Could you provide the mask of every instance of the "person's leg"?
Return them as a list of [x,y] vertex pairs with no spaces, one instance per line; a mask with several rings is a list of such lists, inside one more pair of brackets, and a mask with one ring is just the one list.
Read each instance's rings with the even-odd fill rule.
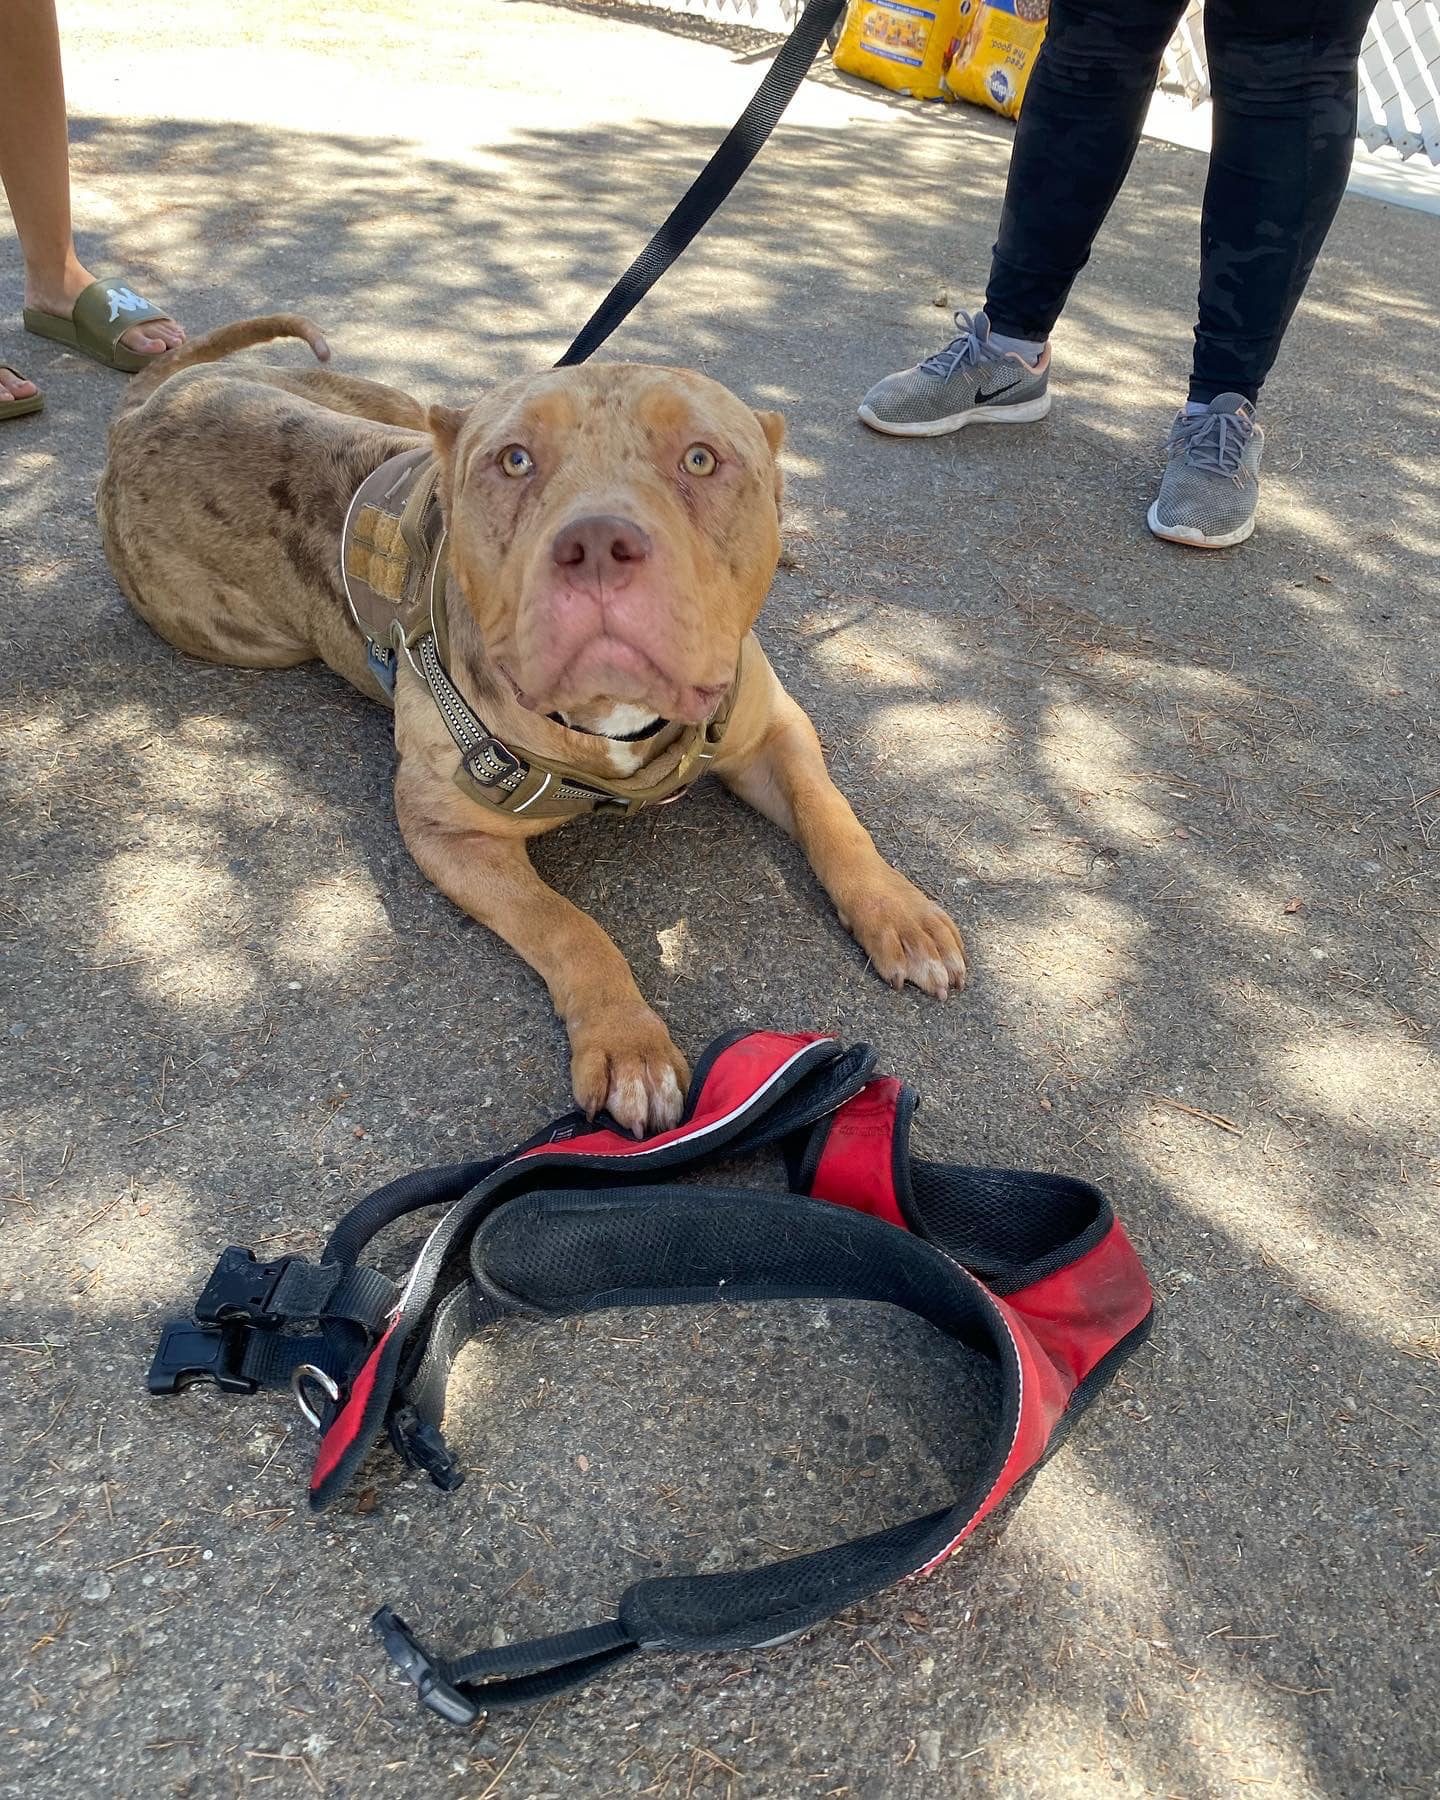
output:
[[870,428],[893,435],[931,437],[974,424],[1029,423],[1045,416],[1050,406],[1046,341],[1133,159],[1164,48],[1183,11],[1184,0],[1052,0],[1048,28],[1021,109],[985,306],[977,315],[956,314],[959,335],[923,363],[884,378],[866,393],[858,415]]
[[1165,47],[1184,12],[1184,0],[1053,0],[1045,39],[1030,78],[1019,119],[984,307],[993,333],[1043,344],[1053,327],[1132,163]]
[[1212,149],[1202,214],[1199,314],[1188,402],[1171,429],[1165,473],[1146,520],[1155,535],[1195,547],[1222,548],[1245,541],[1254,529],[1264,434],[1255,416],[1256,401],[1337,210],[1353,156],[1358,91],[1357,62],[1373,0],[1271,0],[1262,8],[1243,0],[1208,0],[1205,25],[1213,102]]
[[1213,141],[1202,215],[1199,311],[1190,401],[1203,404],[1228,391],[1255,402],[1337,211],[1351,166],[1356,130],[1359,51],[1374,0],[1223,0],[1208,0],[1204,15],[1213,104]]
[[[59,37],[54,0],[0,0],[0,181],[10,205],[25,262],[25,304],[66,317],[77,297],[95,279],[78,259],[72,235],[67,131]],[[156,354],[184,340],[184,331],[171,320],[148,322],[124,332],[122,342],[140,354]],[[34,391],[33,384],[23,381],[15,398]]]

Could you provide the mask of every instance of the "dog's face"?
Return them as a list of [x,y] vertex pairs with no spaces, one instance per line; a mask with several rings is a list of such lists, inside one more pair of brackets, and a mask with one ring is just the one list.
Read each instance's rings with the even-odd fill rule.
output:
[[733,680],[742,641],[761,610],[779,558],[780,415],[753,412],[719,383],[693,372],[627,365],[555,370],[495,391],[466,411],[432,407],[429,424],[441,459],[451,568],[483,635],[486,652],[528,707],[591,730],[632,730],[656,717],[697,722],[709,716]]

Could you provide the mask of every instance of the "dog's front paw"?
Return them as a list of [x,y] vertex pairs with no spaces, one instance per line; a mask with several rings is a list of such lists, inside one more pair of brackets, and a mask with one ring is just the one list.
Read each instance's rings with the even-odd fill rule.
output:
[[572,1028],[572,1085],[577,1104],[592,1118],[602,1108],[639,1139],[670,1128],[679,1122],[689,1078],[688,1067],[661,1020],[647,1006],[629,1012],[609,1011],[595,1024]]
[[843,922],[866,951],[877,974],[898,990],[908,982],[939,999],[964,986],[968,972],[961,933],[946,912],[904,876],[887,867],[883,878],[854,897],[849,897],[841,913]]

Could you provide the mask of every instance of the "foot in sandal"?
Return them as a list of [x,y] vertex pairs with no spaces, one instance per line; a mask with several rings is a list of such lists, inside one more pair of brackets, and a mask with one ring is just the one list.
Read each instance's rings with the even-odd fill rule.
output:
[[43,398],[35,383],[9,365],[0,364],[0,422],[43,410]]
[[106,365],[132,373],[145,366],[149,359],[185,341],[185,331],[162,309],[143,297],[121,276],[95,280],[83,266],[75,262],[57,289],[42,292],[27,283],[24,325],[32,333],[61,343]]

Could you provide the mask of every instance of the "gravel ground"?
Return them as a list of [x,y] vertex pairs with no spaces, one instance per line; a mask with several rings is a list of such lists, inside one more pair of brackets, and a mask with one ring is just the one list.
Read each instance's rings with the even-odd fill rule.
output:
[[[978,297],[1004,176],[1010,128],[973,111],[906,105],[824,73],[704,240],[612,344],[615,356],[698,365],[789,418],[789,547],[762,633],[885,851],[957,912],[974,954],[971,991],[942,1007],[875,982],[790,845],[718,790],[624,830],[587,823],[545,841],[542,870],[610,929],[689,1053],[743,1021],[865,1038],[922,1091],[921,1150],[947,1159],[1074,1171],[1108,1187],[1156,1282],[1158,1329],[994,1541],[776,1651],[633,1663],[613,1681],[462,1737],[418,1713],[365,1627],[386,1600],[449,1650],[605,1617],[637,1572],[726,1566],[855,1533],[934,1504],[975,1450],[985,1371],[929,1358],[923,1329],[846,1306],[613,1315],[572,1328],[512,1327],[464,1360],[452,1429],[470,1480],[449,1498],[379,1458],[335,1514],[305,1515],[308,1431],[281,1399],[147,1399],[142,1381],[159,1322],[185,1308],[224,1243],[311,1252],[352,1199],[406,1168],[512,1143],[567,1103],[563,1042],[535,979],[419,877],[392,823],[386,718],[321,670],[264,676],[186,662],[129,615],[101,560],[91,501],[119,379],[20,333],[18,251],[0,241],[1,354],[43,380],[47,413],[0,428],[0,697],[7,850],[0,868],[3,1368],[0,1611],[8,1686],[0,1777],[9,1795],[700,1796],[1429,1796],[1437,1790],[1436,1300],[1440,515],[1434,218],[1348,198],[1270,387],[1261,529],[1243,550],[1207,558],[1151,541],[1142,522],[1186,365],[1203,157],[1147,142],[1056,339],[1056,408],[1037,428],[904,445],[865,434],[853,406],[871,379],[944,341],[950,308]],[[692,20],[571,4],[168,6],[160,23],[78,0],[64,7],[82,250],[171,298],[193,330],[279,305],[315,315],[344,367],[451,401],[555,356],[754,87],[760,38]]]

